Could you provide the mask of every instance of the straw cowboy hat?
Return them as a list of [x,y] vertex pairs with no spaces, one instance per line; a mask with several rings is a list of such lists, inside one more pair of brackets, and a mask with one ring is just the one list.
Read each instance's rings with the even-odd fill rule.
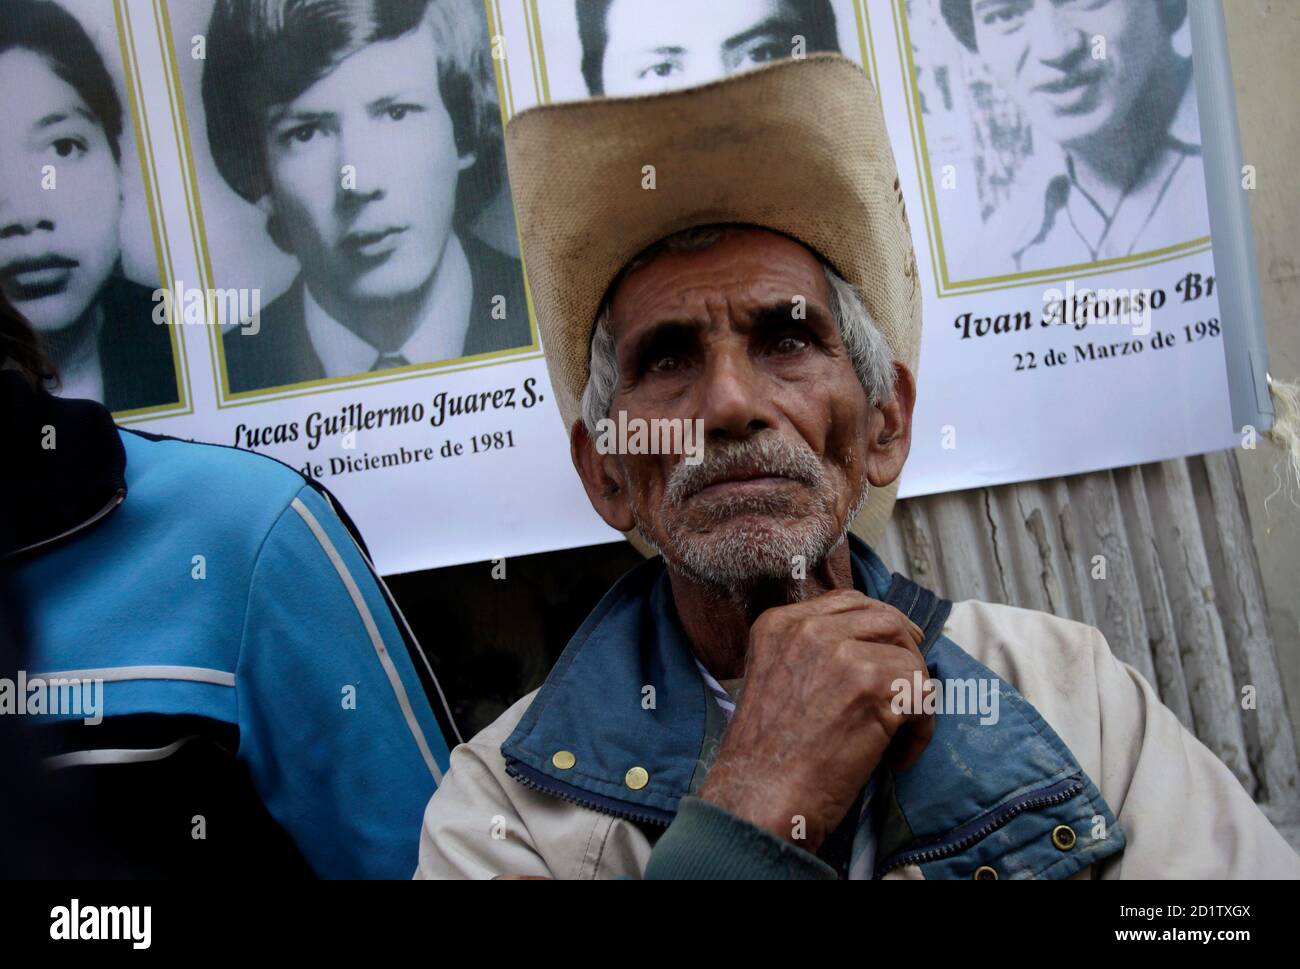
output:
[[[806,244],[856,287],[896,357],[916,373],[921,329],[921,303],[916,261],[894,160],[878,95],[860,66],[838,54],[821,54],[786,60],[697,87],[657,94],[543,105],[521,112],[507,126],[506,141],[511,188],[517,209],[522,253],[552,384],[567,429],[580,419],[580,400],[589,375],[589,344],[597,313],[612,281],[635,255],[663,237],[692,226],[713,223],[747,223],[780,231]],[[881,538],[895,499],[897,483],[872,490],[852,530],[871,544]],[[653,166],[654,189],[644,187],[647,166]]]

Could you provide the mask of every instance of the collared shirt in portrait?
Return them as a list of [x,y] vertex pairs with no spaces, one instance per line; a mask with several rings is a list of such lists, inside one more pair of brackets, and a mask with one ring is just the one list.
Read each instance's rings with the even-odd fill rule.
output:
[[448,240],[439,272],[445,285],[435,284],[431,300],[422,319],[399,349],[386,354],[327,313],[312,296],[310,286],[303,287],[304,317],[310,342],[322,364],[327,378],[352,375],[378,369],[450,359],[460,356],[470,324],[472,289],[470,265],[458,238],[453,233]]
[[[243,393],[336,377],[357,375],[403,365],[392,355],[381,355],[379,350],[316,306],[311,312],[318,316],[311,330],[307,325],[310,290],[301,274],[286,290],[261,311],[259,328],[232,327],[222,336],[230,393]],[[528,346],[533,341],[519,257],[505,253],[470,235],[455,234],[456,246],[466,259],[472,281],[472,295],[467,303],[451,305],[437,299],[406,343],[394,352],[411,364],[423,364]],[[458,341],[439,336],[449,330],[459,334]]]

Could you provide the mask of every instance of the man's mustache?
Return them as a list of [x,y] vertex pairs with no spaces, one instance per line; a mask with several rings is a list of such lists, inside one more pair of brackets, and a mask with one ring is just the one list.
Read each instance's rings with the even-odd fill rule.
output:
[[679,504],[711,485],[724,481],[763,477],[785,477],[814,488],[820,487],[824,478],[824,470],[818,458],[806,444],[792,442],[772,434],[752,437],[745,440],[706,444],[702,461],[697,464],[678,463],[670,474],[665,497],[671,504]]

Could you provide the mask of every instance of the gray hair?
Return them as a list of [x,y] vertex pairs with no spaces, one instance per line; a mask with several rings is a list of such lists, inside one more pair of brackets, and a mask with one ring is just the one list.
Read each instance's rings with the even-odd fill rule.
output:
[[[856,288],[841,276],[825,260],[818,257],[830,289],[829,308],[837,324],[840,336],[871,405],[886,403],[891,399],[894,379],[893,354],[884,337],[875,324]],[[595,435],[599,420],[608,416],[618,384],[618,373],[611,319],[610,299],[608,295],[599,309],[590,347],[589,377],[581,399],[582,418],[589,432]],[[649,262],[663,251],[699,251],[710,247],[740,226],[706,225],[685,229],[656,242],[632,260],[621,272],[619,279]]]

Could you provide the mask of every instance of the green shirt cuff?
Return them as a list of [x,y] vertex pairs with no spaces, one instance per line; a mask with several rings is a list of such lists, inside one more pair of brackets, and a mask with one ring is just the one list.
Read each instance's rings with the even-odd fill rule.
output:
[[654,847],[644,875],[645,879],[837,880],[836,871],[817,857],[707,801],[688,796],[682,799],[677,816]]

